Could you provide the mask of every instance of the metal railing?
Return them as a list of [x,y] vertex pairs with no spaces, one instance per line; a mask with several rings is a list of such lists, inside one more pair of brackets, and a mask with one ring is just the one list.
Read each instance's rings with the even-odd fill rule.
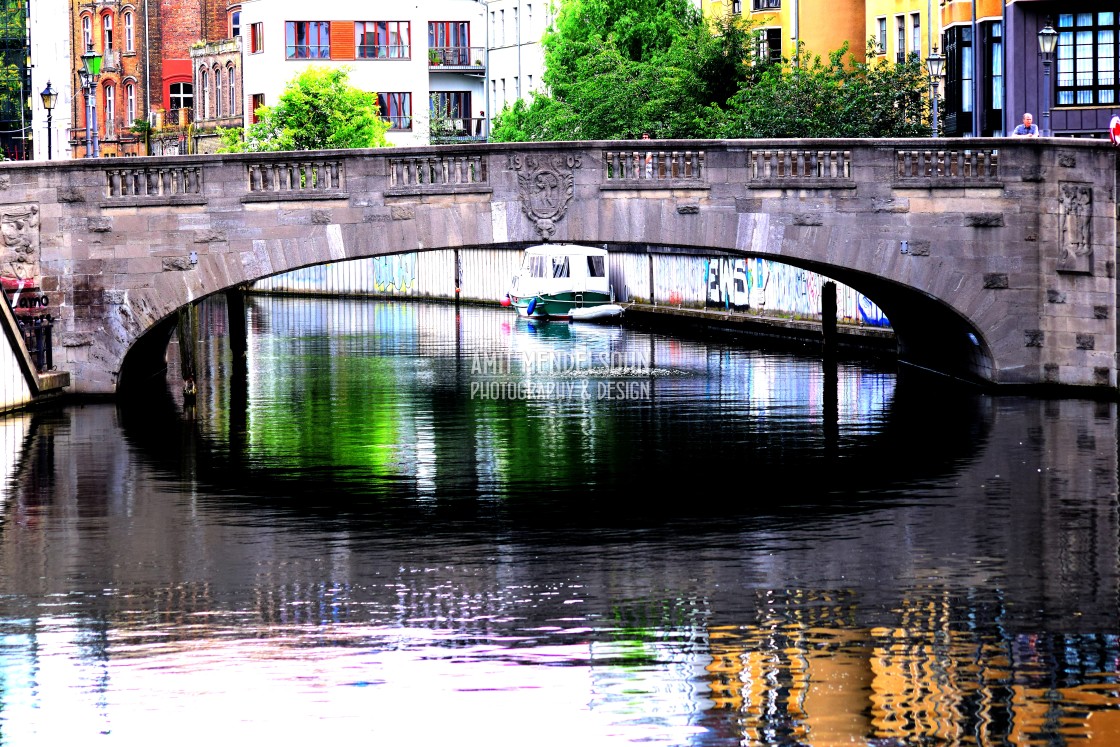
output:
[[456,67],[463,67],[475,69],[484,69],[484,47],[462,47],[435,47],[429,48],[429,69],[436,68],[443,66]]
[[445,120],[433,122],[430,134],[434,143],[438,142],[443,143],[473,141],[486,140],[488,132],[487,121],[484,117],[452,117]]
[[400,45],[373,44],[369,45],[357,45],[356,50],[356,55],[358,59],[395,59],[406,60],[411,59],[411,45]]
[[53,369],[53,342],[52,337],[53,319],[49,314],[36,317],[17,317],[17,322],[23,342],[38,373],[44,373]]

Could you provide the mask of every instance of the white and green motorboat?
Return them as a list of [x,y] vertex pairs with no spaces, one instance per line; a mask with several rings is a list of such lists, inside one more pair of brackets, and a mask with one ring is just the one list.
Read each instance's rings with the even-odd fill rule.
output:
[[615,303],[609,280],[608,252],[604,249],[572,244],[544,244],[527,247],[520,272],[514,278],[508,299],[522,317],[565,321],[601,319],[621,315],[623,308]]

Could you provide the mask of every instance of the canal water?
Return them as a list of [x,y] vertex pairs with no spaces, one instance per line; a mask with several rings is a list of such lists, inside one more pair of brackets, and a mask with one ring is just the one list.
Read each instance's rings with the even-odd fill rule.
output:
[[233,354],[224,304],[207,301],[197,316],[198,399],[184,404],[177,372],[127,402],[78,404],[0,418],[3,502],[0,529],[0,745],[161,745],[338,743],[432,745],[1112,745],[1120,742],[1117,413],[1114,403],[988,396],[873,365],[754,350],[740,340],[676,338],[616,325],[528,323],[506,308],[251,296],[247,350]]

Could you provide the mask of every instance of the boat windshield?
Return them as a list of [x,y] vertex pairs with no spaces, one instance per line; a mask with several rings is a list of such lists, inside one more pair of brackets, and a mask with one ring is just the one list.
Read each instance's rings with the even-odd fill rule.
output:
[[569,259],[567,255],[552,256],[552,278],[564,278],[569,277]]
[[546,264],[545,261],[545,257],[540,255],[533,255],[528,257],[529,276],[542,278],[546,276],[545,271]]
[[588,273],[589,277],[606,277],[605,266],[605,257],[601,256],[589,255],[587,258]]

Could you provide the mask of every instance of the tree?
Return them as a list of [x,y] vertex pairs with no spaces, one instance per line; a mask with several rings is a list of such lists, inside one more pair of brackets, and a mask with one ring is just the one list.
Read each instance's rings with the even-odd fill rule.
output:
[[350,86],[348,68],[313,67],[307,68],[288,84],[275,107],[261,107],[256,113],[258,120],[248,128],[226,128],[220,131],[222,142],[221,152],[276,151],[364,148],[388,146],[385,136],[390,124],[380,117],[376,95]]

